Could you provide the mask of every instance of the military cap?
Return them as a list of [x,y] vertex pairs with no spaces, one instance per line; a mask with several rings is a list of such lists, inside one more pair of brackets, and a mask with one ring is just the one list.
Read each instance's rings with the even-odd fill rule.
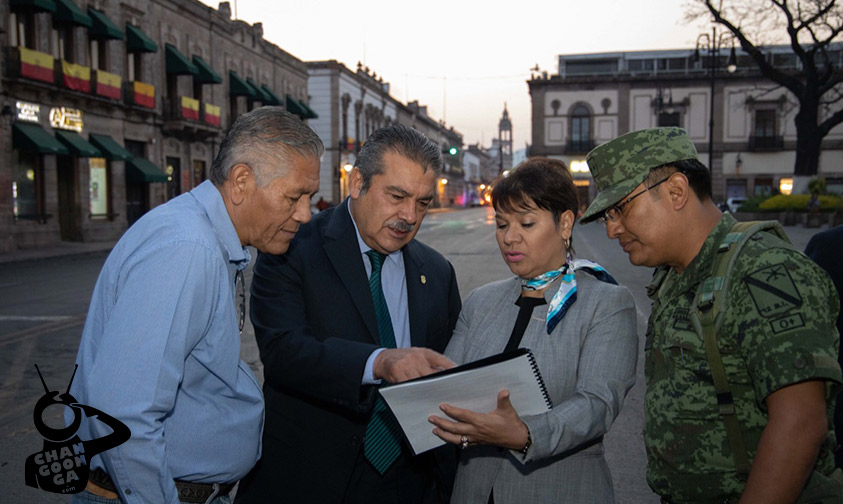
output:
[[632,132],[595,147],[587,156],[587,163],[599,192],[580,219],[580,223],[585,224],[598,218],[604,211],[617,203],[645,180],[652,168],[678,161],[697,158],[696,148],[684,130],[676,127],[659,127]]

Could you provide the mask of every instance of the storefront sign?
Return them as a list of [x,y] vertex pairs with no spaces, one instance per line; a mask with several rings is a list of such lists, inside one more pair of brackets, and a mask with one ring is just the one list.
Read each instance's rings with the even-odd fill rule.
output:
[[16,115],[17,119],[22,121],[39,122],[40,112],[40,106],[37,104],[27,103],[29,102],[16,101],[16,107],[17,113]]
[[50,125],[54,128],[64,129],[79,132],[81,132],[83,128],[82,112],[80,110],[62,107],[56,107],[51,109],[50,114]]

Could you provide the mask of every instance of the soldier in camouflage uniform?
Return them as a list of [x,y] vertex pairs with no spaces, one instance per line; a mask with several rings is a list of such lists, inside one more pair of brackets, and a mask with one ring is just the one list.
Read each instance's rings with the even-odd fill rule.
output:
[[581,218],[581,224],[598,219],[606,226],[609,239],[617,239],[633,264],[657,268],[647,294],[654,300],[646,341],[645,443],[648,455],[647,481],[665,503],[781,502],[843,503],[843,486],[828,477],[833,469],[833,433],[829,432],[834,396],[842,378],[836,358],[839,339],[834,323],[840,305],[827,276],[807,258],[770,232],[756,234],[742,246],[729,276],[728,300],[716,343],[731,390],[741,435],[750,466],[748,477],[739,475],[722,418],[703,339],[690,321],[696,293],[704,281],[711,276],[717,253],[736,221],[730,214],[722,214],[711,199],[711,177],[684,130],[677,128],[656,128],[630,133],[595,148],[586,159],[600,192]]

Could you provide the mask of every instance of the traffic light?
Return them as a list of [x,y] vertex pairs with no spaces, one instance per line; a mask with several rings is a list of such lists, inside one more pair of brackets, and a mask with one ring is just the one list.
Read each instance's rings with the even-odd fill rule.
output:
[[448,150],[448,154],[452,155],[450,156],[455,156],[457,155],[459,151],[457,147],[455,146],[451,146]]

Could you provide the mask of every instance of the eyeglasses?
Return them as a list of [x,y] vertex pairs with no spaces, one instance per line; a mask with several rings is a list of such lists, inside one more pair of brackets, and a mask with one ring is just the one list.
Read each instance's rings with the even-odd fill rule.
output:
[[629,197],[622,202],[615,205],[607,209],[597,220],[602,224],[604,228],[608,226],[608,223],[616,223],[622,216],[623,207],[639,196],[658,186],[668,180],[673,174],[671,174],[653,185],[648,187],[641,191]]
[[246,297],[245,292],[245,285],[244,274],[242,270],[237,270],[235,278],[235,288],[239,311],[239,320],[238,322],[240,335],[242,333],[245,323],[245,301]]

